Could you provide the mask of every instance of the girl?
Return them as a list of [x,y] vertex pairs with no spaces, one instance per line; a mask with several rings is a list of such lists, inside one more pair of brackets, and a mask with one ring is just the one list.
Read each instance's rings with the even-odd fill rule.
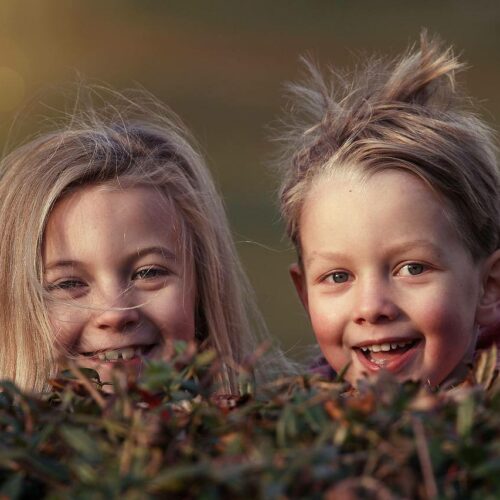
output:
[[448,50],[444,52],[436,41],[429,41],[423,35],[419,51],[410,51],[394,62],[371,61],[352,78],[338,79],[339,88],[334,90],[311,64],[311,83],[293,86],[299,106],[306,114],[305,121],[295,114],[285,136],[284,173],[280,194],[281,210],[299,259],[291,268],[291,277],[308,315],[324,357],[335,371],[347,370],[345,376],[352,383],[385,369],[402,379],[420,379],[432,385],[451,383],[462,376],[462,369],[471,359],[480,329],[488,329],[500,321],[500,279],[499,174],[490,130],[467,108],[468,100],[458,94],[454,74],[463,67]]
[[[93,106],[71,118],[67,127],[43,134],[7,155],[1,163],[0,196],[0,330],[1,334],[0,377],[11,379],[24,389],[40,391],[56,370],[62,353],[76,359],[81,365],[97,369],[102,380],[110,380],[110,369],[116,361],[139,366],[143,358],[161,358],[167,352],[167,339],[196,340],[206,346],[215,348],[224,365],[224,390],[236,391],[235,367],[242,363],[245,355],[255,351],[257,338],[252,331],[262,326],[254,308],[247,298],[251,296],[234,248],[224,211],[207,168],[183,125],[156,101],[130,97],[117,106],[107,105],[97,112]],[[261,381],[267,376],[263,361],[256,369]],[[272,361],[276,369],[281,370],[279,358]],[[258,324],[250,324],[251,313]]]

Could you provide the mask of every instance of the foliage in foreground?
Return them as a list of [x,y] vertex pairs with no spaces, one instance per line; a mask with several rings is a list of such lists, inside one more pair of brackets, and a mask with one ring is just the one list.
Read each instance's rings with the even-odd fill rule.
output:
[[53,391],[38,398],[24,394],[9,382],[1,382],[0,405],[0,498],[204,498],[433,498],[499,498],[500,490],[500,378],[495,378],[496,350],[483,355],[464,386],[447,392],[432,391],[415,383],[400,384],[386,376],[366,384],[354,395],[343,383],[325,381],[315,374],[275,381],[262,396],[214,397],[208,380],[214,356],[211,352],[196,353],[179,345],[170,363],[151,363],[140,382],[128,380],[124,373],[118,373],[114,395],[105,394],[77,368],[53,382]]

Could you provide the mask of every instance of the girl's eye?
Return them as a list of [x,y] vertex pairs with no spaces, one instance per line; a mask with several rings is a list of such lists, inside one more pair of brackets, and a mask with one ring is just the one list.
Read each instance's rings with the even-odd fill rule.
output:
[[170,273],[165,269],[160,267],[148,266],[140,269],[133,274],[132,279],[135,280],[144,280],[157,278],[166,276]]
[[48,285],[47,288],[49,291],[58,290],[72,290],[80,288],[86,286],[86,284],[80,280],[76,279],[65,279],[67,280],[62,280]]
[[343,283],[348,281],[349,279],[349,273],[345,271],[337,271],[332,273],[327,276],[327,280],[336,283]]
[[424,264],[418,263],[408,263],[400,268],[399,273],[400,275],[407,276],[413,276],[421,274],[426,270],[426,266]]

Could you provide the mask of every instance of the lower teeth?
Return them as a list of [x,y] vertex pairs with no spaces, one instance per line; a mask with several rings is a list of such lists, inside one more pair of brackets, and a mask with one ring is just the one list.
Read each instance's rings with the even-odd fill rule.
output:
[[388,361],[389,360],[383,359],[378,360],[372,359],[370,359],[371,362],[377,365],[382,367],[386,365]]
[[[362,352],[369,361],[378,366],[383,367],[388,364],[392,357],[392,356],[405,353],[416,345],[417,341],[409,342],[405,347],[399,347],[396,349],[392,349],[389,351],[367,352]],[[376,358],[373,356],[374,354],[384,357]]]

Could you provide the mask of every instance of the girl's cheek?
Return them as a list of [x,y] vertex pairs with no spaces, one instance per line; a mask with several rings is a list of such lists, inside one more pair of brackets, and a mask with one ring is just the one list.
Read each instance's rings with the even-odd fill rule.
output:
[[74,310],[74,308],[60,307],[55,307],[49,310],[49,318],[56,343],[63,349],[67,349],[76,344],[79,338],[82,326],[88,320],[89,312]]

